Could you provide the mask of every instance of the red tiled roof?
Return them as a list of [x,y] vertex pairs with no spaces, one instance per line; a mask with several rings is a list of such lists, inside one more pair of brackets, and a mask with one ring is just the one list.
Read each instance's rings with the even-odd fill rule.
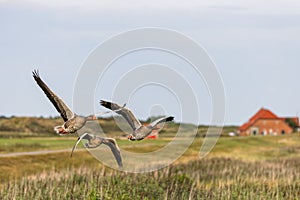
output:
[[252,122],[250,121],[256,121],[258,119],[276,119],[280,118],[269,110],[267,109],[262,108],[248,121]]
[[252,125],[248,122],[245,123],[237,129],[240,131],[244,131],[245,130],[250,126]]
[[248,122],[247,122],[241,126],[239,128],[240,131],[246,130],[248,128],[253,124],[254,124],[255,121],[259,119],[282,119],[280,118],[269,110],[267,109],[261,108],[254,116],[250,118]]

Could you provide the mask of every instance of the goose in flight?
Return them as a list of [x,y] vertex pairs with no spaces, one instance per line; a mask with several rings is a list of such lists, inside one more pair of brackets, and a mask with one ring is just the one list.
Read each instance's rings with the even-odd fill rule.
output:
[[150,124],[146,126],[141,124],[141,123],[134,115],[129,109],[125,108],[125,106],[121,107],[121,106],[115,103],[102,100],[101,99],[100,104],[103,106],[123,116],[127,122],[128,122],[131,127],[133,131],[133,133],[128,136],[128,139],[133,141],[138,140],[142,140],[149,135],[150,135],[153,130],[158,130],[157,125],[160,123],[164,122],[173,121],[174,117],[172,116],[159,118]]
[[44,92],[56,109],[60,114],[64,121],[64,124],[60,126],[57,126],[53,129],[59,134],[70,134],[75,133],[75,132],[83,127],[87,121],[96,120],[98,119],[95,115],[90,115],[85,117],[81,116],[78,115],[71,110],[58,95],[57,95],[44,83],[39,74],[39,70],[34,70],[32,73],[35,80],[39,86]]
[[80,141],[80,140],[84,139],[88,140],[88,143],[86,143],[83,145],[87,148],[95,148],[103,144],[107,145],[111,150],[117,162],[119,167],[121,167],[123,166],[119,148],[115,139],[111,138],[104,138],[87,133],[85,133],[80,137],[79,137],[76,143],[73,147],[71,154],[71,158],[73,153],[73,152]]

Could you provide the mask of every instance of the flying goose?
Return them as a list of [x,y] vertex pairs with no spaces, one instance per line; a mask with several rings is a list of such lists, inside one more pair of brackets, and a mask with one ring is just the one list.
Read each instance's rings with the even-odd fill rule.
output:
[[171,121],[175,118],[172,116],[159,118],[150,124],[146,126],[141,124],[141,123],[134,115],[129,109],[125,108],[125,106],[121,107],[121,106],[115,103],[110,102],[102,100],[101,99],[100,104],[103,106],[123,116],[125,119],[129,124],[133,130],[133,133],[128,136],[128,139],[133,141],[138,140],[142,140],[149,135],[150,135],[153,130],[158,130],[157,126],[159,123]]
[[85,116],[80,116],[76,114],[65,104],[63,100],[50,89],[43,81],[40,77],[39,72],[38,70],[34,70],[33,72],[32,70],[33,77],[39,86],[44,92],[56,109],[60,114],[64,121],[64,125],[54,127],[54,130],[59,134],[70,134],[75,133],[75,132],[83,127],[87,121],[97,120],[97,118],[95,115],[91,115],[84,117]]
[[73,147],[71,154],[71,158],[73,153],[73,152],[80,141],[80,140],[84,139],[88,140],[88,143],[86,143],[83,145],[87,148],[95,148],[103,144],[107,145],[111,150],[117,162],[119,167],[121,167],[123,166],[119,148],[115,139],[111,138],[104,138],[87,133],[85,133],[80,137],[79,137],[76,143]]

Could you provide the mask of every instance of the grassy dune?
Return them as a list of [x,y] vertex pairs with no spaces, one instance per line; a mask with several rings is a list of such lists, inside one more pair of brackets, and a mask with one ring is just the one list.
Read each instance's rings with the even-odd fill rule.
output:
[[[58,125],[63,124],[62,118],[58,117],[53,118],[33,117],[8,117],[0,116],[0,138],[13,138],[20,137],[18,138],[31,137],[47,137],[52,136],[57,137],[57,134],[53,131],[53,127]],[[127,122],[121,117],[115,116],[115,118],[110,117],[108,118],[99,118],[97,126],[101,125],[101,129],[110,136],[116,137],[120,137],[124,135],[124,130],[131,130],[131,129]],[[179,124],[174,122],[165,124],[163,129],[159,133],[164,137],[174,137],[180,126],[183,132],[188,132],[192,129],[197,128],[193,125],[189,124]],[[222,135],[228,135],[229,132],[235,132],[237,128],[236,126],[227,126],[223,128]],[[197,126],[198,136],[202,136],[206,134],[208,126]],[[145,121],[140,121],[143,123],[149,123],[156,118],[152,118]],[[122,131],[120,127],[124,128]],[[63,137],[68,137],[67,135]]]

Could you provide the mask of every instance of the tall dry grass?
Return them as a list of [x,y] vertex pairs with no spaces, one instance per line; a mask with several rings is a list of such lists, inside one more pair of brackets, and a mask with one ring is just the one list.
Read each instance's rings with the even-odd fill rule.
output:
[[1,185],[0,192],[2,199],[273,199],[300,199],[300,162],[299,158],[280,159],[269,161],[263,161],[249,162],[231,159],[219,158],[211,158],[168,167],[158,171],[140,174],[135,174],[117,171],[101,166],[88,167],[86,166],[72,167],[62,170],[56,168],[34,175],[27,176],[23,178],[7,182]]

